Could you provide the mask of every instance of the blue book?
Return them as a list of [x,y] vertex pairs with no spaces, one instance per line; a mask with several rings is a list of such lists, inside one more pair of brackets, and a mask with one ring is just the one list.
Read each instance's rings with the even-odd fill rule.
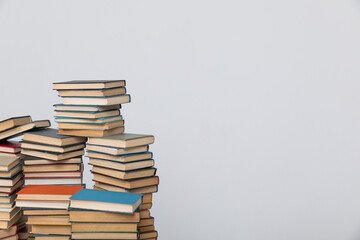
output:
[[111,212],[127,213],[132,214],[135,212],[142,203],[142,194],[129,193],[123,192],[119,192],[107,191],[92,189],[82,189],[70,197],[70,208],[76,208],[78,209],[93,210]]

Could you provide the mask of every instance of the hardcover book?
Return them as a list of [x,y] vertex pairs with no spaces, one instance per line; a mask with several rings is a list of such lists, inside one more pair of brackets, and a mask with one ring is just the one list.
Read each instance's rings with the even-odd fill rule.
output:
[[154,143],[154,136],[152,135],[137,134],[125,133],[121,133],[123,134],[118,134],[101,138],[94,138],[90,137],[88,141],[89,144],[114,147],[122,148],[126,148],[139,146],[146,145]]
[[53,83],[53,88],[54,90],[75,89],[103,89],[119,87],[123,87],[127,84],[125,80],[72,80],[74,81],[69,81],[59,82]]

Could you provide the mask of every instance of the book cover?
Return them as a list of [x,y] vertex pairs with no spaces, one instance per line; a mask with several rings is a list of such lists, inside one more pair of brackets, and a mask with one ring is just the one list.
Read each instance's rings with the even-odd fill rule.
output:
[[82,189],[76,193],[71,197],[70,196],[70,200],[79,200],[92,201],[99,202],[114,203],[131,205],[135,204],[138,200],[142,198],[142,194],[137,194],[120,192],[106,191],[99,190],[93,189]]

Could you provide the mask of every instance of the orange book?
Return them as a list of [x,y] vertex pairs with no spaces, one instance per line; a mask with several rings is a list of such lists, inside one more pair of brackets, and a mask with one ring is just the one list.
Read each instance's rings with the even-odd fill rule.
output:
[[17,193],[18,195],[25,194],[43,194],[48,195],[52,194],[59,195],[72,195],[76,193],[83,188],[85,187],[81,186],[61,185],[27,185]]

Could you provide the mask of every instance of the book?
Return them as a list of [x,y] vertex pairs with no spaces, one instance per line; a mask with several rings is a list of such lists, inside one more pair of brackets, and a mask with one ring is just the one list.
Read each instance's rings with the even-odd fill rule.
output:
[[120,133],[124,132],[124,127],[117,127],[119,128],[115,128],[108,130],[91,130],[73,129],[59,129],[59,133],[61,134],[65,134],[77,136],[85,136],[98,137],[102,137]]
[[121,192],[136,193],[141,194],[145,194],[154,193],[158,191],[158,185],[148,186],[140,188],[128,189],[113,185],[101,182],[95,181],[94,189],[103,190],[114,191]]
[[32,120],[30,116],[20,116],[18,117],[14,117],[10,118],[0,121],[0,132],[4,131],[8,129],[14,128],[14,127],[26,124],[31,122]]
[[69,221],[69,216],[67,215],[56,215],[54,216],[50,215],[48,216],[28,216],[28,219],[27,224],[36,225],[63,225],[67,226],[71,225]]
[[152,231],[148,232],[144,232],[139,234],[139,239],[148,239],[155,238],[155,240],[158,236],[158,235],[157,231]]
[[[18,164],[9,170],[7,171],[0,171],[0,178],[10,178],[17,174],[18,173],[22,170],[22,162],[20,159],[19,164]],[[0,161],[2,161],[1,159],[3,158],[0,158]]]
[[90,144],[104,146],[123,148],[127,148],[139,146],[146,145],[154,143],[154,136],[150,135],[139,134],[123,133],[122,134],[118,134],[101,138],[97,138],[89,137],[88,143]]
[[100,182],[116,186],[123,188],[128,189],[140,188],[149,186],[158,185],[159,183],[159,178],[156,176],[148,177],[137,179],[124,180],[99,174],[93,172],[94,177],[94,181]]
[[22,125],[0,132],[0,140],[6,139],[18,136],[22,134],[24,132],[34,129],[48,127],[51,125],[49,120],[42,120],[38,121],[32,122]]
[[152,217],[149,218],[141,219],[139,223],[138,222],[138,227],[141,227],[154,225],[154,218]]
[[72,178],[68,178],[68,177],[66,178],[25,178],[25,185],[41,185],[45,184],[58,185],[81,185],[82,183],[82,177]]
[[103,153],[111,155],[123,155],[137,153],[147,152],[149,149],[148,145],[141,146],[128,148],[120,148],[103,146],[88,144],[87,143],[86,148],[87,150],[96,152]]
[[84,149],[77,150],[69,152],[62,153],[54,152],[49,152],[33,150],[22,148],[21,151],[21,153],[25,155],[32,156],[36,157],[43,158],[56,161],[61,160],[78,157],[83,155],[84,153]]
[[105,191],[90,189],[82,189],[70,197],[70,207],[89,210],[94,210],[115,212],[132,213],[137,209],[142,202],[142,194],[137,194],[125,193],[109,191]]
[[20,171],[17,175],[11,178],[0,178],[0,186],[4,186],[11,187],[17,183],[17,182],[23,178],[23,175]]
[[125,80],[72,80],[74,81],[57,82],[53,83],[53,88],[54,90],[75,89],[105,89],[119,87],[123,87],[127,84]]
[[67,201],[48,201],[22,200],[16,200],[16,206],[19,207],[41,208],[45,208],[62,209],[67,209],[69,204],[69,202]]
[[150,218],[151,217],[150,212],[149,210],[140,210],[140,219],[146,218]]
[[91,223],[93,222],[85,223],[79,223],[75,222],[71,224],[72,229],[72,233],[77,232],[137,232],[137,223]]
[[107,110],[109,111],[95,112],[80,112],[60,111],[55,111],[56,121],[60,118],[71,118],[90,119],[94,119],[110,117],[116,117],[120,116],[120,111],[118,110]]
[[100,124],[123,120],[122,116],[120,115],[115,115],[117,116],[113,116],[101,118],[82,118],[64,117],[55,117],[55,121],[58,123],[75,123],[94,124]]
[[0,239],[2,239],[14,236],[16,235],[18,230],[18,226],[16,225],[11,226],[10,228],[6,229],[0,229]]
[[34,131],[27,133],[24,134],[24,141],[34,142],[38,143],[49,144],[59,146],[66,146],[74,144],[85,143],[87,138],[81,137],[68,136],[59,134],[57,129],[50,128],[46,128],[48,129],[45,129]]
[[25,156],[23,157],[24,161],[24,164],[27,165],[38,165],[55,164],[53,163],[60,164],[78,164],[82,163],[82,159],[81,157],[65,159],[63,160],[59,160],[55,162],[52,160],[45,159],[29,156]]
[[82,176],[82,171],[68,171],[64,172],[42,172],[36,173],[30,172],[26,173],[26,175],[25,179],[36,178],[46,178],[44,179],[51,178],[81,178]]
[[140,233],[148,232],[156,230],[155,229],[154,225],[149,225],[151,226],[147,226],[139,227],[138,230]]
[[17,221],[18,222],[22,215],[21,214],[20,208],[15,215],[10,219],[0,219],[0,229],[7,229],[14,225]]
[[40,143],[29,142],[27,141],[22,141],[21,143],[21,147],[25,149],[39,150],[42,151],[51,152],[64,153],[73,151],[77,150],[82,149],[85,147],[85,144],[83,143],[68,145],[60,147],[60,146],[44,144]]
[[69,236],[61,235],[41,235],[37,234],[35,240],[70,240],[70,237]]
[[10,187],[4,186],[0,186],[0,193],[11,194],[16,191],[24,184],[24,180],[22,179],[18,181],[15,185]]
[[91,151],[87,149],[87,155],[89,158],[93,158],[104,159],[117,162],[131,162],[143,160],[152,159],[153,155],[151,152],[138,153],[122,155],[111,155],[97,152]]
[[121,121],[116,121],[108,123],[100,124],[94,123],[96,124],[78,123],[58,123],[58,127],[62,129],[81,129],[100,130],[107,130],[112,129],[118,127],[124,126],[124,120],[119,120]]
[[124,87],[114,87],[116,88],[100,89],[76,89],[62,90],[58,90],[58,95],[62,97],[73,96],[89,96],[98,97],[109,96],[122,95],[126,93],[126,88]]
[[71,239],[125,239],[129,240],[134,239],[138,239],[138,233],[126,232],[73,232],[71,237],[73,238]]
[[113,169],[123,171],[127,171],[145,168],[152,167],[154,166],[154,161],[153,159],[137,161],[133,162],[124,162],[126,163],[111,161],[102,159],[90,158],[89,160],[89,164],[96,166],[98,166]]
[[67,216],[69,215],[69,211],[66,209],[45,209],[29,208],[25,208],[27,209],[23,209],[23,214],[26,216]]
[[0,142],[0,152],[7,153],[15,154],[20,152],[20,143],[15,141],[7,141],[3,142]]
[[43,165],[24,165],[24,173],[33,172],[31,173],[48,172],[61,172],[76,171],[80,171],[81,169],[81,165],[79,164],[47,164]]
[[31,225],[32,227],[32,233],[37,234],[56,234],[67,235],[71,235],[71,226],[69,225]]
[[134,212],[134,214],[129,214],[112,212],[96,211],[73,209],[70,208],[69,214],[70,216],[70,222],[83,222],[104,223],[139,223],[140,221],[140,216],[139,212]]
[[83,105],[81,104],[88,105],[101,105],[99,106],[106,105],[110,105],[127,103],[131,102],[131,99],[129,94],[122,94],[124,95],[119,95],[107,97],[63,97],[63,103],[66,104]]
[[54,104],[55,110],[56,111],[77,111],[94,112],[103,111],[120,109],[121,107],[122,106],[118,104],[116,105],[101,106],[91,105],[72,105],[58,104]]
[[137,170],[127,171],[122,171],[106,168],[99,166],[93,166],[92,170],[90,170],[94,173],[96,173],[109,176],[112,177],[122,179],[131,179],[147,177],[154,176],[156,172],[156,168],[146,168]]
[[4,209],[0,209],[0,219],[3,220],[9,220],[13,218],[14,216],[20,212],[20,208],[16,207],[12,207],[14,208]]
[[17,200],[55,200],[68,201],[70,196],[78,192],[84,188],[83,186],[64,186],[42,185],[29,185],[27,186],[26,186],[17,193],[18,197]]
[[21,159],[15,156],[11,156],[13,157],[0,157],[0,171],[4,172],[8,172],[9,171],[16,166],[21,162]]
[[0,197],[0,201],[1,205],[3,203],[10,203],[14,202],[15,199],[17,195],[16,194],[12,194],[7,197]]

